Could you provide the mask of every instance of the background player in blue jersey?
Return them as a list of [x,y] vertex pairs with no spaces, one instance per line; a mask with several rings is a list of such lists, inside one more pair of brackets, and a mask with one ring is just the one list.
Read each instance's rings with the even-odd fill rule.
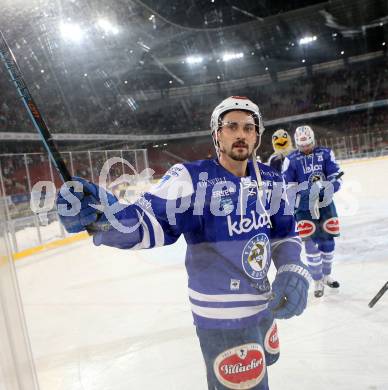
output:
[[340,189],[342,172],[335,159],[333,151],[328,148],[316,146],[313,130],[308,126],[299,126],[295,132],[295,143],[298,149],[286,158],[283,165],[283,173],[290,190],[293,188],[298,190],[295,204],[296,208],[295,216],[298,223],[298,231],[305,244],[308,266],[315,283],[315,289],[314,293],[316,297],[321,297],[324,292],[324,286],[326,285],[332,288],[338,288],[340,283],[331,277],[335,245],[334,238],[339,236],[339,223],[332,195]]
[[[124,249],[150,248],[174,243],[182,233],[187,241],[186,263],[189,297],[195,326],[206,365],[209,389],[245,389],[268,390],[267,367],[276,362],[279,356],[279,343],[275,318],[289,318],[302,313],[306,306],[309,281],[309,273],[300,259],[301,241],[296,232],[293,213],[287,213],[282,176],[269,167],[256,161],[255,155],[264,129],[258,106],[244,97],[230,97],[216,107],[211,118],[212,135],[218,158],[174,165],[159,183],[132,205],[122,205],[111,195],[98,186],[76,177],[71,188],[63,186],[58,197],[58,210],[65,228],[71,233],[94,228],[93,240],[96,245],[102,244]],[[267,274],[272,261],[277,270],[271,289]]]
[[287,131],[283,129],[278,129],[273,133],[272,138],[272,144],[274,152],[269,158],[267,164],[273,168],[280,173],[282,171],[282,167],[285,157],[290,154],[294,150],[291,137]]

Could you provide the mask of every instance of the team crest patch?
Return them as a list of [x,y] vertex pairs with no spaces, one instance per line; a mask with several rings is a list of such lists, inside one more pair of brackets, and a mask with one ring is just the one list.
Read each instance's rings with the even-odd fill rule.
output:
[[308,178],[309,185],[318,180],[322,183],[326,180],[326,177],[324,173],[320,171],[313,171]]
[[300,220],[297,225],[297,230],[300,237],[301,239],[306,238],[312,235],[313,235],[316,230],[316,226],[314,223],[314,222],[307,220]]
[[332,218],[330,218],[324,222],[323,227],[324,231],[330,234],[334,235],[338,235],[340,231],[339,221],[338,218],[334,217]]
[[279,353],[280,349],[280,347],[278,333],[276,322],[274,321],[270,328],[268,330],[266,334],[264,342],[265,350],[271,354],[275,354]]
[[262,348],[259,344],[251,343],[253,344],[246,344],[232,348],[223,352],[219,355],[216,358],[213,366],[216,377],[220,383],[229,389],[251,389],[260,383],[265,375],[266,369],[264,352]]
[[245,246],[242,253],[242,263],[245,273],[249,276],[254,279],[264,279],[266,276],[271,262],[270,255],[270,246],[268,237],[266,234],[260,233],[249,240]]

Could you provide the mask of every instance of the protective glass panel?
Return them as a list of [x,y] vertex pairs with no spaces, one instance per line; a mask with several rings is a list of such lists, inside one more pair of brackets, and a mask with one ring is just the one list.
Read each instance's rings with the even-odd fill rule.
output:
[[[0,189],[4,207],[4,227],[15,259],[41,390],[164,389],[198,390],[207,388],[300,389],[308,388],[345,390],[384,389],[388,386],[385,360],[388,332],[387,295],[382,294],[372,308],[367,305],[386,280],[388,117],[388,4],[386,0],[219,1],[215,0],[36,1],[2,0],[0,16]],[[96,190],[75,197],[63,184],[56,166],[110,191],[120,202],[107,205]],[[273,317],[278,320],[282,360],[277,364],[279,341]],[[22,74],[12,61],[11,49]]]
[[35,369],[31,352],[31,348],[20,297],[20,292],[16,277],[15,269],[8,238],[4,197],[0,196],[0,201],[0,352],[0,388],[6,390],[38,390],[38,386]]

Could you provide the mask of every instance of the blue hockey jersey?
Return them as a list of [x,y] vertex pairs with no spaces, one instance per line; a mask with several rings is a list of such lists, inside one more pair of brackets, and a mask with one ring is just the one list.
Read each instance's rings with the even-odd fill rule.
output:
[[187,243],[187,249],[185,263],[188,276],[188,292],[195,324],[203,328],[240,328],[257,324],[261,317],[267,314],[267,304],[270,294],[270,285],[267,275],[272,260],[277,268],[286,264],[300,264],[301,240],[296,234],[293,211],[287,210],[283,178],[269,166],[259,163],[263,189],[259,191],[252,162],[248,163],[249,176],[236,177],[220,165],[218,160],[203,160],[173,166],[157,184],[137,201],[116,214],[116,218],[124,226],[139,226],[131,232],[121,232],[116,229],[97,233],[94,238],[95,245],[103,244],[125,249],[150,248],[174,243],[182,233]]
[[334,153],[331,149],[323,147],[315,147],[310,154],[306,155],[298,150],[293,152],[285,158],[282,171],[287,184],[299,184],[305,182],[312,183],[314,177],[318,176],[323,181],[331,181],[334,187],[334,192],[339,190],[341,183],[340,179],[336,179],[341,170],[335,159]]

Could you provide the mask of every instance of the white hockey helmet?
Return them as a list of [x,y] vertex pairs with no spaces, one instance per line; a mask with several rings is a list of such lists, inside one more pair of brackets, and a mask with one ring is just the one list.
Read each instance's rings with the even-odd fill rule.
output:
[[221,127],[221,121],[222,115],[229,111],[238,110],[247,111],[251,113],[255,121],[257,128],[258,135],[260,135],[264,132],[264,128],[262,119],[260,111],[258,106],[246,97],[238,96],[231,96],[220,103],[213,111],[211,118],[210,124],[212,135]]
[[[213,111],[210,123],[211,131],[214,144],[218,157],[220,156],[218,137],[218,131],[222,125],[222,116],[227,112],[237,110],[250,112],[255,121],[258,138],[252,153],[252,160],[257,180],[257,185],[258,193],[262,190],[263,186],[260,171],[258,166],[256,152],[260,145],[261,141],[261,136],[265,129],[263,123],[262,117],[258,106],[246,97],[238,96],[231,96],[220,103]],[[259,196],[259,200],[261,201],[261,196]],[[263,206],[265,212],[266,214],[265,208]]]
[[304,125],[305,126],[300,126],[296,128],[294,136],[296,146],[299,148],[299,147],[303,147],[316,144],[315,143],[315,138],[314,133],[310,126]]

